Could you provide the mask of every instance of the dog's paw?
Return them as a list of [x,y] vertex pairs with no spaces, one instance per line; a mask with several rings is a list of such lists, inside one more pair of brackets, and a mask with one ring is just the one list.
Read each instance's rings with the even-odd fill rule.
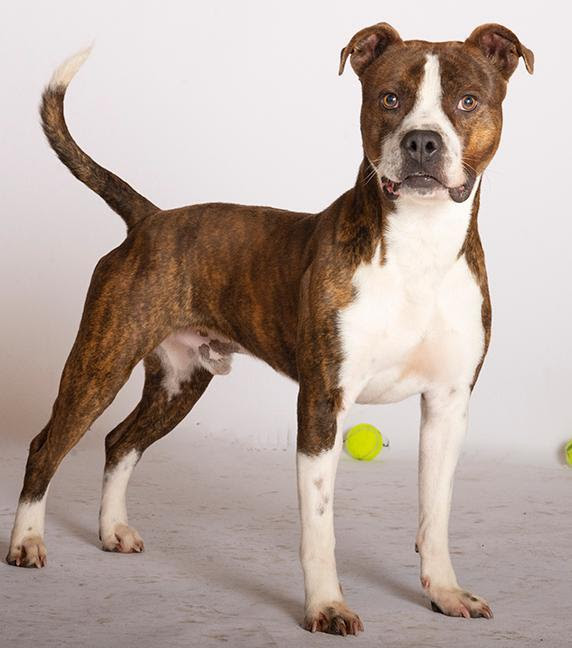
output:
[[124,553],[141,553],[144,549],[144,544],[142,538],[135,529],[124,524],[116,524],[110,532],[101,534],[102,547],[106,551]]
[[11,545],[6,559],[8,564],[20,567],[30,567],[43,568],[47,563],[47,553],[45,545],[42,538],[38,535],[34,535],[26,537],[21,540]]
[[450,616],[469,618],[481,618],[493,619],[493,614],[491,608],[484,599],[460,588],[449,588],[429,587],[428,593],[433,611],[441,613]]
[[323,632],[331,634],[346,636],[347,635],[355,635],[364,630],[363,624],[358,615],[351,610],[342,602],[332,602],[332,603],[324,605],[317,609],[307,611],[304,620],[303,627],[310,632]]

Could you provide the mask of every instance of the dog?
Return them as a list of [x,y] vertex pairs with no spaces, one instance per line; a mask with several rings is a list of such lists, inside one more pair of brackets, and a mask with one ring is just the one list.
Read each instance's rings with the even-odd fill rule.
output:
[[7,559],[13,566],[45,566],[44,525],[46,493],[57,466],[114,398],[138,362],[144,361],[145,380],[141,402],[105,439],[106,457],[100,515],[100,538],[105,551],[142,552],[143,539],[128,523],[125,496],[129,476],[146,448],[174,428],[190,411],[215,375],[229,373],[234,353],[249,353],[298,382],[297,476],[301,524],[301,562],[305,579],[305,629],[344,635],[364,630],[359,616],[346,605],[336,571],[333,520],[334,478],[341,448],[343,416],[353,403],[389,403],[419,394],[422,402],[419,460],[419,524],[416,539],[422,587],[435,611],[451,616],[492,618],[489,603],[459,586],[448,551],[448,524],[453,476],[466,427],[469,400],[490,342],[491,310],[484,256],[477,225],[481,179],[499,144],[506,85],[521,58],[531,74],[535,58],[511,30],[497,24],[479,25],[464,42],[404,41],[393,27],[381,22],[357,32],[341,52],[340,75],[348,58],[362,85],[361,127],[364,153],[355,185],[319,214],[295,213],[271,208],[212,203],[167,210],[160,209],[82,151],[67,130],[63,109],[65,90],[89,52],[77,54],[56,70],[42,97],[41,118],[45,134],[62,163],[125,220],[127,239],[98,262],[92,277],[77,337],[67,360],[49,424],[32,440]]

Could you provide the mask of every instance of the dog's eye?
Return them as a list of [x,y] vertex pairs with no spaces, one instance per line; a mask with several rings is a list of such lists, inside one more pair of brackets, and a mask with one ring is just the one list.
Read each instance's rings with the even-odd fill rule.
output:
[[384,108],[391,110],[397,108],[399,105],[399,101],[397,95],[393,93],[386,93],[382,98],[382,104]]
[[459,101],[458,108],[468,112],[473,111],[477,107],[478,103],[477,99],[471,95],[466,95]]

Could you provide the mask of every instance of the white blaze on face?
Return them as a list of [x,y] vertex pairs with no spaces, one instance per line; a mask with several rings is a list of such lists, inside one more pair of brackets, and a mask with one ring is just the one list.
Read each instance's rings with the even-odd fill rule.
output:
[[465,179],[462,163],[462,142],[452,123],[443,110],[442,103],[443,97],[439,59],[436,54],[428,54],[426,58],[422,80],[417,91],[416,99],[413,108],[405,117],[396,131],[384,140],[381,152],[381,159],[378,169],[379,177],[385,176],[393,180],[401,181],[401,171],[402,161],[401,142],[406,133],[413,130],[428,130],[435,131],[441,135],[443,143],[443,152],[444,170],[447,186],[454,187],[463,184]]

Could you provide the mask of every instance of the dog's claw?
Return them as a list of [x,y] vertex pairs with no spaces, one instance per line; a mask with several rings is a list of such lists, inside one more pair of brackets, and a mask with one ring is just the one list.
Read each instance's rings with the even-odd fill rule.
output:
[[339,634],[343,636],[347,636],[347,631],[345,621],[340,617],[335,617],[332,622],[330,629],[333,634]]
[[359,617],[358,617],[352,621],[352,625],[351,626],[352,630],[351,634],[356,635],[361,631],[365,630],[364,629],[363,623]]

